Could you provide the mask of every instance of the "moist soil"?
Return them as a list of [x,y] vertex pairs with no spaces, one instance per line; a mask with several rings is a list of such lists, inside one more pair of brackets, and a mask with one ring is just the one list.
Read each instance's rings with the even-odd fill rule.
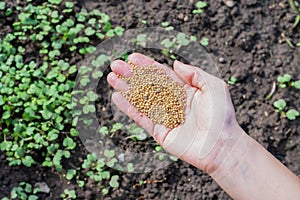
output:
[[[289,74],[296,80],[300,79],[300,48],[290,48],[283,38],[288,37],[293,43],[300,42],[300,26],[293,29],[293,23],[296,15],[290,7],[288,1],[273,0],[267,1],[250,0],[244,1],[228,1],[214,0],[206,1],[208,5],[203,14],[192,14],[196,2],[170,0],[166,1],[132,0],[114,0],[108,1],[82,0],[77,2],[78,9],[83,7],[89,10],[96,8],[110,15],[113,25],[120,25],[126,29],[160,26],[162,22],[168,21],[176,30],[200,38],[205,37],[209,38],[209,44],[206,48],[217,64],[218,64],[221,78],[226,81],[232,76],[237,78],[236,84],[229,86],[238,121],[244,130],[266,148],[298,176],[300,175],[300,135],[300,119],[290,121],[280,115],[272,105],[275,100],[282,98],[286,100],[289,108],[300,109],[300,91],[293,88],[277,88],[270,99],[266,98],[270,93],[278,75]],[[44,182],[49,186],[51,192],[39,194],[40,199],[58,199],[64,188],[75,188],[77,192],[77,199],[232,199],[206,174],[183,161],[177,161],[166,167],[150,173],[138,174],[117,172],[111,168],[110,172],[120,175],[120,187],[110,191],[109,195],[103,196],[99,187],[88,181],[84,188],[79,188],[75,182],[69,182],[64,179],[62,174],[49,168],[38,166],[27,168],[23,166],[9,167],[4,155],[0,155],[0,198],[8,196],[12,188],[22,181],[31,183]],[[69,168],[78,165],[88,152],[78,139],[77,146],[71,159],[65,161],[64,167]],[[127,149],[141,149],[146,151],[150,145],[144,145],[149,141],[130,142],[116,138],[115,143]],[[11,30],[11,19],[0,18],[1,37]],[[100,124],[105,124],[105,120],[109,117],[110,107],[107,107],[107,116],[98,113]],[[103,85],[99,84],[99,92],[106,91],[109,97],[111,90],[105,82]],[[98,110],[105,106],[99,102]],[[139,184],[140,180],[145,180],[144,184]],[[144,24],[142,20],[146,20],[148,24]],[[104,98],[103,102],[111,100]]]

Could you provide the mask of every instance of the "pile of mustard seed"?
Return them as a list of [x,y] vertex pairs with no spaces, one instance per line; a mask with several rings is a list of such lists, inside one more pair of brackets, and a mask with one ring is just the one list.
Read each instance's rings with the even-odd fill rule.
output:
[[142,113],[149,117],[155,124],[160,124],[170,129],[172,129],[185,122],[186,94],[182,85],[177,83],[160,68],[154,65],[152,65],[145,67],[141,67],[137,66],[130,62],[129,62],[133,76],[129,77],[123,77],[119,75],[118,76],[129,84],[129,89],[125,92],[120,92],[124,97]]

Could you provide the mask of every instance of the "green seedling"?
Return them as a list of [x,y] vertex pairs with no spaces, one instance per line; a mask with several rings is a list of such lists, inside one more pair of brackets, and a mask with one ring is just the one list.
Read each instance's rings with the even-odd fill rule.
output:
[[209,39],[205,37],[204,37],[200,40],[200,44],[205,47],[206,46],[210,45],[209,44]]
[[294,120],[299,116],[299,112],[298,111],[294,109],[291,109],[286,112],[286,117],[290,120]]
[[297,14],[295,18],[295,21],[293,27],[294,28],[299,24],[300,20],[300,3],[297,1],[293,0],[289,0],[290,5],[292,8]]
[[134,123],[131,124],[126,128],[129,135],[127,138],[129,138],[133,140],[134,141],[142,141],[146,139],[147,138],[147,134],[144,130],[144,129],[141,128]]
[[0,2],[0,10],[5,10],[6,4],[6,2]]
[[169,31],[174,30],[174,27],[169,24],[171,23],[167,22],[162,22],[161,25],[166,29],[164,30]]
[[71,199],[75,199],[77,198],[76,191],[74,189],[68,190],[70,189],[65,189],[64,191],[60,196],[62,199],[67,200]]
[[298,80],[294,82],[293,85],[296,89],[300,89],[300,80]]
[[235,85],[237,81],[237,78],[233,76],[232,75],[228,81],[228,84],[233,85]]
[[[37,163],[32,155],[40,151],[42,166],[53,167],[60,171],[63,167],[61,163],[63,158],[69,159],[72,150],[77,146],[74,137],[79,137],[75,127],[78,121],[78,117],[72,118],[72,111],[77,102],[72,102],[72,91],[75,85],[75,76],[77,72],[87,74],[79,83],[85,87],[91,82],[91,78],[99,78],[103,76],[103,72],[99,70],[88,77],[88,69],[78,71],[78,66],[69,58],[71,54],[76,57],[94,52],[96,48],[89,43],[95,36],[102,39],[115,35],[122,35],[124,30],[122,27],[112,27],[109,16],[97,10],[88,11],[84,9],[75,12],[75,2],[71,2],[59,0],[51,0],[43,2],[27,3],[16,2],[17,9],[13,12],[17,15],[12,23],[13,30],[0,40],[0,76],[1,80],[0,99],[1,124],[5,124],[0,135],[0,149],[5,152],[10,165],[18,165],[22,164],[29,167]],[[89,92],[83,106],[83,110],[73,111],[77,116],[83,113],[90,113],[96,111],[91,101],[95,101],[95,95]],[[107,57],[101,53],[92,64],[98,68],[107,61]],[[7,7],[7,3],[0,1],[0,11],[4,10],[6,16],[12,15],[13,10]],[[29,56],[26,49],[33,49],[33,53],[39,62],[31,61],[25,61]],[[92,123],[90,119],[84,119],[84,123],[88,125]],[[76,13],[74,17],[70,17],[71,12]]]
[[194,14],[202,14],[204,12],[204,8],[207,7],[207,3],[202,1],[198,1],[195,6],[196,6],[197,9],[195,9],[191,12]]
[[288,87],[287,86],[291,80],[292,79],[291,75],[287,74],[282,75],[284,76],[278,76],[277,81],[279,82],[279,86],[282,88]]
[[38,196],[36,194],[41,190],[38,187],[34,188],[33,188],[31,184],[24,182],[20,182],[18,186],[13,188],[10,193],[10,198],[6,197],[2,198],[2,200],[16,199],[23,200],[37,200],[38,198]]
[[287,105],[285,100],[281,99],[277,100],[273,103],[273,105],[276,109],[277,112],[283,111],[286,106]]
[[110,180],[109,185],[113,188],[118,188],[119,186],[119,181],[118,183],[119,177],[118,175],[113,175]]
[[66,178],[67,180],[71,180],[75,177],[76,173],[76,170],[72,169],[70,169],[67,171]]
[[127,171],[130,172],[134,172],[135,169],[134,168],[133,163],[128,163],[126,167],[127,167]]

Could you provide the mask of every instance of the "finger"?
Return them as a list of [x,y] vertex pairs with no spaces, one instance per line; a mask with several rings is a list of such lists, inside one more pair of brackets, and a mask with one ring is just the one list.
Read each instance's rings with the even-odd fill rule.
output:
[[142,54],[138,53],[132,53],[132,54],[128,56],[128,60],[134,64],[140,67],[146,67],[150,65],[154,65],[164,70],[167,75],[171,76],[173,80],[180,84],[182,84],[184,83],[174,72],[171,68],[157,62],[153,59]]
[[124,96],[117,92],[114,92],[112,96],[112,100],[117,107],[123,112],[127,115],[139,125],[143,128],[150,134],[153,136],[154,125],[150,118],[149,118],[145,115],[139,112]]
[[132,73],[131,68],[129,64],[121,60],[116,60],[111,63],[111,67],[112,71],[124,77],[128,77],[132,76]]
[[129,86],[128,85],[126,82],[119,78],[118,77],[114,72],[112,72],[108,74],[107,79],[108,82],[115,90],[120,91],[127,91]]
[[174,70],[177,75],[186,83],[199,89],[203,89],[203,88],[206,84],[207,78],[209,74],[208,74],[201,69],[190,65],[187,65],[181,62],[176,60],[173,65],[174,65]]

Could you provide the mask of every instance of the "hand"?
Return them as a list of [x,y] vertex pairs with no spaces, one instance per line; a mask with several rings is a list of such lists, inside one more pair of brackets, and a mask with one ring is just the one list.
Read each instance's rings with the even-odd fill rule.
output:
[[[224,148],[224,141],[229,141],[228,143],[233,144],[236,138],[231,140],[230,132],[232,128],[237,126],[234,109],[231,100],[226,83],[218,78],[207,73],[199,68],[184,64],[178,61],[174,61],[174,71],[170,68],[159,63],[150,58],[138,53],[134,53],[128,57],[129,61],[140,67],[144,67],[155,64],[154,65],[161,68],[178,83],[183,85],[185,91],[187,96],[186,113],[186,118],[183,124],[171,130],[161,125],[153,123],[147,116],[142,114],[122,96],[119,92],[115,92],[111,97],[116,106],[142,127],[167,151],[179,158],[205,171],[212,171],[215,167],[212,163],[216,162],[216,156],[221,154],[218,152],[229,147]],[[107,77],[108,83],[117,91],[126,91],[128,88],[128,84],[116,76],[118,74],[124,77],[128,77],[132,75],[130,65],[124,61],[116,60],[111,65],[112,72]]]

